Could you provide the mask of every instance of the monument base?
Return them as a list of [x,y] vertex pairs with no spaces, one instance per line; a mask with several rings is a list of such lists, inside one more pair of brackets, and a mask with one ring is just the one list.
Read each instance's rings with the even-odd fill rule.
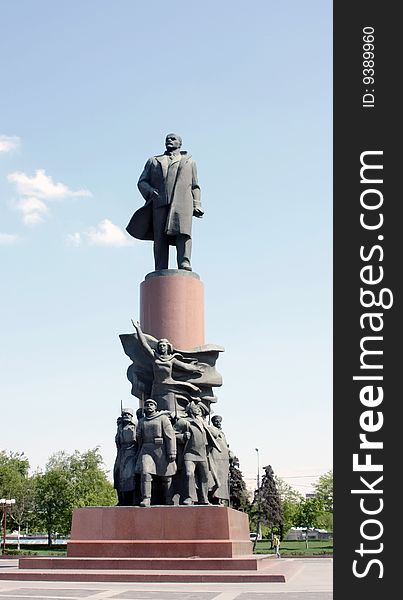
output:
[[249,522],[246,514],[226,507],[218,506],[155,506],[150,508],[136,507],[88,507],[74,510],[71,537],[67,547],[68,557],[143,558],[188,558],[192,557],[213,558],[229,558],[252,554],[252,544],[249,539]]
[[246,514],[227,507],[217,506],[154,506],[149,508],[137,507],[88,507],[74,510],[71,537],[67,547],[67,557],[20,558],[18,574],[11,572],[7,578],[38,580],[91,581],[196,582],[285,582],[284,568],[272,555],[253,556],[249,536],[249,522]]

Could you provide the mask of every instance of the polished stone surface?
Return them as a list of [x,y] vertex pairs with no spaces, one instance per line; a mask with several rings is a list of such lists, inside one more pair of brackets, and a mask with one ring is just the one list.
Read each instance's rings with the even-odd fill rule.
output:
[[194,273],[177,270],[166,270],[147,275],[145,279],[140,286],[140,320],[143,330],[158,339],[168,338],[174,347],[185,350],[204,345],[204,285],[198,276]]

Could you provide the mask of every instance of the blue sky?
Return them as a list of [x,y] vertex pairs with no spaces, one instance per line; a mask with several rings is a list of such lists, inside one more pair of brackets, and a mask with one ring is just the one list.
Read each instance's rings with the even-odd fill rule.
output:
[[99,445],[108,468],[113,466],[115,424],[121,401],[136,408],[125,373],[128,363],[117,334],[131,331],[130,319],[139,317],[139,284],[153,267],[151,242],[134,243],[123,231],[132,213],[143,203],[136,184],[147,157],[162,152],[165,133],[176,131],[197,162],[205,217],[194,222],[193,267],[205,284],[206,342],[222,344],[226,350],[218,365],[224,379],[217,406],[231,448],[239,456],[244,476],[253,488],[259,447],[260,465],[271,464],[275,472],[302,491],[308,491],[313,481],[332,466],[331,289],[332,34],[331,2],[316,0],[192,2],[182,3],[88,0],[84,3],[18,0],[3,0],[0,9],[3,25],[0,47],[3,86],[0,98],[0,332],[0,398],[8,415],[0,435],[0,448],[24,451],[34,467],[43,466],[51,452],[82,450]]

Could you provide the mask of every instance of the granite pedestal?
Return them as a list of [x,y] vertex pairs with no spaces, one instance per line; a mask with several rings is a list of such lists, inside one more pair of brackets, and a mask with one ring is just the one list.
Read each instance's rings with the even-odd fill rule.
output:
[[200,346],[204,344],[204,285],[196,273],[183,270],[168,269],[160,271],[155,271],[148,274],[140,286],[140,322],[142,330],[158,339],[167,338],[175,348],[186,350]]
[[10,578],[75,581],[216,582],[285,582],[285,576],[273,556],[254,556],[249,538],[248,518],[246,514],[227,507],[215,506],[153,506],[148,508],[140,507],[87,507],[74,510],[71,536],[67,550],[67,558],[59,557],[21,558],[19,562],[19,576],[10,574]]
[[225,507],[217,506],[154,506],[149,508],[139,507],[88,507],[74,510],[71,537],[67,547],[68,557],[148,558],[231,558],[252,554],[252,545],[249,539],[249,527],[247,514]]

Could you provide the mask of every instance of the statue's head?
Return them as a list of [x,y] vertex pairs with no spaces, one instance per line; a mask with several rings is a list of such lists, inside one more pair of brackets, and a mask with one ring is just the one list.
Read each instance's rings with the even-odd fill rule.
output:
[[145,400],[144,405],[144,412],[146,416],[149,416],[156,412],[157,406],[157,402],[150,398]]
[[211,420],[213,425],[217,428],[220,429],[221,429],[222,425],[222,417],[219,415],[214,415]]
[[133,418],[133,409],[129,408],[122,408],[121,413],[121,417],[123,422],[131,422]]
[[207,407],[201,402],[190,401],[185,410],[188,415],[193,417],[198,416],[206,416],[209,412]]
[[194,402],[190,402],[187,406],[186,409],[186,413],[190,416],[201,416],[201,410],[199,404],[198,404]]
[[166,339],[164,338],[158,341],[157,345],[157,349],[159,354],[162,355],[172,354],[173,350],[172,344]]
[[169,133],[166,137],[165,142],[166,149],[170,152],[177,150],[182,146],[182,138],[177,134],[173,133]]

